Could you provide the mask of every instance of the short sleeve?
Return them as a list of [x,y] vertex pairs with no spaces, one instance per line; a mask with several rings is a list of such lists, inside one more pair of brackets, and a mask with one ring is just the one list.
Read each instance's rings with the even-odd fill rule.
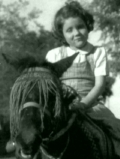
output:
[[59,49],[61,48],[57,48],[53,49],[49,51],[48,52],[46,55],[46,57],[45,57],[47,61],[54,63],[55,62],[59,60],[60,60]]
[[95,52],[94,55],[94,61],[95,67],[94,72],[95,76],[101,76],[101,75],[105,76],[109,74],[108,63],[106,52],[104,47],[98,47]]

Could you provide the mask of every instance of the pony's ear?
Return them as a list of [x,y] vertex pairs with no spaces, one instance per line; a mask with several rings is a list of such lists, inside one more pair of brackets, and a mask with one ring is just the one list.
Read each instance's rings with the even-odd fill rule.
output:
[[71,66],[74,60],[79,53],[75,53],[74,55],[70,56],[59,61],[53,64],[54,68],[55,71],[58,77],[61,77],[64,72]]
[[6,63],[14,67],[15,69],[18,68],[18,63],[19,59],[16,59],[10,55],[6,55],[5,53],[2,53],[2,56]]
[[45,58],[44,60],[43,56],[37,56],[36,54],[36,56],[28,54],[22,55],[21,54],[18,58],[18,55],[14,55],[13,53],[13,56],[4,54],[2,54],[3,57],[7,64],[8,64],[15,68],[15,70],[17,70],[21,72],[22,71],[26,68],[40,66],[42,66],[43,62],[44,64]]

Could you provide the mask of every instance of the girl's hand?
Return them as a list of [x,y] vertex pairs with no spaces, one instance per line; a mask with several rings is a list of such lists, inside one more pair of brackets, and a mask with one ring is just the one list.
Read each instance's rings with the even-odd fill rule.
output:
[[63,83],[62,84],[63,97],[67,99],[71,99],[69,98],[75,99],[78,95],[76,91],[71,87]]
[[84,112],[86,108],[86,103],[85,105],[82,101],[81,103],[79,98],[77,98],[74,100],[73,101],[69,106],[69,109],[72,110],[80,110]]
[[80,98],[75,89],[67,85],[62,83],[62,89],[63,97],[63,101],[65,104],[65,105],[69,106],[76,98]]

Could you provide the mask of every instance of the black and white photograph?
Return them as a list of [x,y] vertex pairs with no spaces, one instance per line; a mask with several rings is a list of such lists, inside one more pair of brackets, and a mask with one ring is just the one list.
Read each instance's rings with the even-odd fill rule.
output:
[[0,159],[120,159],[120,0],[0,0]]

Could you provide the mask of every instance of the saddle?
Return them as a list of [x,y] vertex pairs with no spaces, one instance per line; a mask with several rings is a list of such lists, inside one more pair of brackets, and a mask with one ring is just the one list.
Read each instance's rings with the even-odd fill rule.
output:
[[112,159],[114,158],[113,154],[114,156],[114,150],[112,141],[110,137],[105,128],[100,122],[98,124],[98,121],[95,121],[92,119],[87,115],[86,115],[79,111],[78,114],[79,112],[77,119],[77,124],[80,128],[80,129],[84,135],[87,139],[91,146],[92,152],[93,152],[93,156],[97,159],[97,158],[104,159]]

